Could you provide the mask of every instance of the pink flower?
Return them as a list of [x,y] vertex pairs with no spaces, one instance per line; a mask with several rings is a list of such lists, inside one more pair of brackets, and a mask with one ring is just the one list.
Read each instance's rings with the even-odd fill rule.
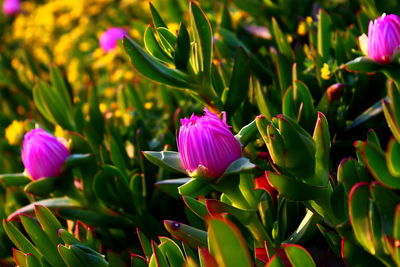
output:
[[26,170],[34,181],[35,180],[45,177],[51,177],[60,175],[62,166],[67,158],[70,154],[70,151],[54,136],[41,129],[34,129],[24,135],[23,146],[21,153],[22,160]]
[[20,0],[4,0],[2,8],[3,8],[3,10],[4,14],[9,15],[13,15],[19,13],[19,12],[21,9],[21,5]]
[[368,43],[367,52],[369,57],[373,60],[379,63],[386,64],[390,63],[393,59],[393,55],[400,50],[400,17],[394,14],[387,15],[383,14],[382,16],[373,21],[370,21],[369,25],[368,34]]
[[187,118],[181,119],[181,126],[179,132],[179,136],[177,141],[179,154],[184,168],[188,171],[189,175],[195,176],[199,175],[206,178],[216,178],[222,175],[226,168],[234,161],[241,157],[241,146],[230,131],[229,127],[226,123],[225,118],[222,120],[215,114],[204,108],[205,114],[201,116],[192,115],[189,119]]
[[122,38],[128,34],[122,29],[117,27],[113,27],[111,28],[110,28],[102,34],[99,41],[100,43],[100,47],[101,47],[103,51],[107,53],[117,47],[117,40],[124,39]]

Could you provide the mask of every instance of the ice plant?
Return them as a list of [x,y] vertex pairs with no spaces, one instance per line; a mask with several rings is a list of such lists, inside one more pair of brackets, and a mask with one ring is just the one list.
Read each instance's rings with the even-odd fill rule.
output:
[[38,128],[31,131],[24,135],[23,146],[21,153],[22,159],[25,169],[33,180],[36,180],[45,177],[57,176],[61,174],[62,165],[70,154],[69,150],[57,138],[43,130]]
[[230,164],[241,156],[241,145],[235,138],[231,132],[225,118],[221,119],[215,114],[205,108],[205,114],[201,116],[192,115],[188,118],[181,119],[181,126],[179,131],[178,144],[178,150],[183,166],[191,176],[200,176],[206,178],[216,178],[222,175],[225,170]]
[[12,15],[16,14],[20,11],[21,7],[21,5],[20,0],[4,0],[2,8],[3,8],[3,10],[4,14],[8,15]]
[[117,45],[117,41],[121,39],[126,35],[127,35],[125,31],[122,29],[117,27],[114,27],[110,28],[101,35],[99,42],[100,42],[100,46],[104,52],[108,53],[110,51],[114,49]]
[[369,22],[368,37],[362,35],[359,40],[361,49],[367,54],[369,58],[379,63],[386,64],[392,62],[394,56],[400,49],[400,17],[394,14],[387,15],[383,14],[382,16],[373,21]]

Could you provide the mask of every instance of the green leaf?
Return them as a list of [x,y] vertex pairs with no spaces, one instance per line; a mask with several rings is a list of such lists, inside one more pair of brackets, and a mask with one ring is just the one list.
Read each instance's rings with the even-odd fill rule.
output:
[[139,255],[133,254],[131,254],[131,265],[129,266],[134,267],[148,267],[148,263],[146,259]]
[[198,229],[182,223],[174,221],[168,220],[164,220],[164,225],[168,232],[176,238],[183,241],[184,242],[188,245],[193,248],[202,247],[207,247],[207,232]]
[[206,205],[208,212],[212,215],[224,214],[227,213],[233,215],[237,218],[244,224],[249,223],[252,218],[254,214],[254,210],[245,210],[234,207],[218,200],[212,199],[207,199],[206,201]]
[[313,135],[313,139],[315,144],[316,149],[315,156],[316,160],[315,175],[315,180],[317,180],[319,185],[324,185],[328,183],[329,177],[330,155],[330,149],[331,145],[329,127],[326,117],[321,113],[319,112]]
[[288,42],[286,37],[279,27],[278,23],[274,17],[272,17],[272,32],[276,43],[280,52],[285,55],[287,59],[291,59],[292,57],[292,50],[289,43]]
[[400,177],[400,144],[394,138],[389,141],[389,142],[385,156],[386,156],[387,166],[390,173],[394,176]]
[[189,13],[191,29],[192,41],[195,45],[195,53],[198,70],[200,74],[205,80],[206,84],[210,81],[211,68],[212,52],[212,31],[210,23],[207,18],[205,14],[201,9],[197,3],[191,1],[189,8]]
[[270,184],[286,197],[289,199],[298,201],[313,200],[318,199],[326,193],[327,187],[325,186],[315,186],[307,184],[296,179],[292,177],[281,175],[269,171],[265,173]]
[[154,184],[155,188],[175,198],[181,198],[181,195],[179,194],[178,187],[183,185],[191,179],[189,178],[179,178],[177,179],[168,179],[157,182]]
[[346,239],[342,240],[341,254],[344,260],[348,266],[382,266],[381,262],[376,258],[357,245],[353,244],[353,243]]
[[63,107],[65,107],[67,112],[73,113],[72,112],[72,105],[69,93],[64,79],[60,71],[56,66],[52,65],[51,67],[50,65],[50,78],[54,93],[58,94],[59,96],[59,100],[63,101],[62,102]]
[[249,58],[247,54],[243,48],[239,47],[238,51],[236,56],[235,63],[230,81],[229,89],[227,95],[224,108],[228,114],[233,115],[240,106],[247,94],[249,88],[250,74],[250,67]]
[[160,249],[154,241],[151,241],[151,243],[153,254],[150,259],[149,262],[149,267],[169,267],[168,263],[164,255],[161,251]]
[[151,2],[149,2],[151,14],[152,16],[153,22],[155,26],[156,27],[163,27],[167,28],[167,27],[163,20]]
[[81,262],[83,262],[83,266],[109,267],[109,263],[105,260],[105,256],[84,245],[80,244],[75,244],[70,246],[74,254],[78,257]]
[[183,185],[178,187],[179,194],[183,196],[189,196],[195,198],[202,196],[208,195],[213,189],[212,188],[209,184],[202,180],[193,178],[187,182]]
[[223,267],[228,266],[236,266],[239,262],[242,267],[248,266],[249,267],[253,265],[247,245],[244,239],[239,230],[233,223],[222,217],[212,217],[207,220],[208,228],[208,241],[211,253],[214,255],[218,265]]
[[25,216],[20,216],[21,221],[24,227],[30,238],[35,245],[43,255],[46,255],[46,259],[51,264],[55,266],[65,266],[64,262],[59,255],[56,248],[42,229],[40,225],[31,219]]
[[369,184],[360,182],[353,187],[349,195],[348,201],[350,222],[352,224],[355,236],[360,244],[368,251],[372,254],[375,254],[375,248],[373,242],[372,236],[372,232],[369,220],[369,201],[370,195],[368,185]]
[[60,237],[58,235],[58,230],[62,228],[62,226],[51,211],[46,207],[42,205],[35,205],[34,208],[36,217],[41,225],[43,230],[54,246],[56,247],[61,241]]
[[107,175],[107,172],[100,170],[96,175],[93,182],[93,190],[96,195],[98,198],[100,200],[107,205],[111,205],[115,207],[117,207],[121,204],[120,200],[115,184],[115,179],[116,178],[111,175]]
[[65,245],[59,244],[57,247],[59,253],[67,265],[68,266],[70,267],[75,266],[84,266],[83,262],[81,262],[77,255],[73,252],[70,245]]
[[39,259],[43,257],[39,250],[33,245],[29,239],[24,236],[12,222],[5,220],[3,220],[3,224],[4,230],[7,235],[17,248],[25,253],[30,253],[32,254]]
[[146,49],[151,55],[160,60],[164,62],[171,63],[173,62],[171,57],[167,54],[159,44],[154,34],[154,29],[149,25],[146,29],[144,35],[144,44]]
[[242,157],[234,161],[227,167],[222,176],[223,177],[234,174],[237,174],[245,172],[250,172],[255,170],[256,166],[255,164],[251,163],[249,159],[245,157]]
[[297,228],[290,236],[285,242],[286,243],[298,243],[307,238],[310,234],[314,233],[314,231],[310,231],[310,229],[315,228],[316,218],[316,217],[312,211],[308,210],[307,210],[306,214],[301,222]]
[[311,267],[316,266],[316,265],[313,259],[309,253],[302,247],[298,245],[292,244],[284,245],[286,244],[282,245],[282,246],[290,262],[293,266],[304,266]]
[[170,55],[173,55],[174,53],[176,42],[177,37],[170,31],[166,28],[161,27],[157,28],[158,35],[160,39],[160,44],[163,48],[164,51]]
[[398,195],[393,191],[384,187],[377,183],[372,183],[370,187],[371,194],[373,198],[379,212],[379,216],[381,217],[382,229],[387,236],[393,236],[394,219],[394,215],[396,211],[396,206],[400,203],[400,199]]
[[170,151],[162,151],[158,152],[154,151],[142,151],[143,154],[149,161],[158,166],[166,169],[170,171],[183,173],[186,174],[186,170],[183,167],[181,162],[180,157],[178,152]]
[[57,186],[61,184],[62,180],[64,177],[48,177],[37,180],[35,180],[27,184],[24,188],[24,192],[40,196],[44,196],[48,195],[54,191],[56,190]]
[[320,9],[318,15],[318,45],[317,50],[323,61],[325,62],[329,59],[331,46],[332,24],[331,20],[327,12],[326,12],[322,9]]
[[3,185],[7,187],[10,186],[24,186],[30,182],[33,181],[27,177],[26,176],[24,173],[14,173],[12,174],[1,174],[0,177],[0,181]]
[[356,117],[352,123],[347,127],[345,131],[349,131],[349,130],[354,128],[362,124],[372,118],[376,116],[382,112],[382,108],[383,104],[384,104],[382,100],[380,100],[366,110],[360,115]]
[[151,259],[150,258],[152,254],[152,248],[150,240],[141,232],[139,228],[136,228],[136,231],[142,248],[143,252],[147,259]]
[[160,251],[165,255],[167,259],[170,266],[183,266],[184,262],[184,256],[180,248],[172,239],[165,237],[160,237],[160,241],[161,243],[159,246]]
[[130,56],[131,62],[134,66],[141,74],[150,79],[173,87],[184,88],[191,88],[193,83],[189,80],[186,74],[178,70],[169,68],[162,64],[158,60],[144,52],[142,48],[135,42],[131,39],[125,36],[123,42],[126,53]]
[[357,71],[363,73],[372,73],[380,71],[384,66],[378,63],[367,57],[363,56],[355,59],[346,63],[344,67],[345,67],[346,70],[351,71]]
[[[50,86],[44,82],[39,80],[38,85],[35,90],[38,90],[36,94],[39,94],[42,102],[38,105],[46,105],[45,112],[47,113],[51,113],[50,119],[54,117],[54,121],[50,120],[50,122],[56,122],[65,129],[75,131],[75,124],[73,119],[72,110],[68,106],[63,99],[63,95],[55,90]],[[46,118],[49,116],[42,113]]]
[[199,201],[194,198],[187,196],[183,196],[183,200],[187,207],[195,214],[199,217],[204,220],[209,214],[206,205]]
[[315,119],[314,112],[313,98],[307,86],[303,82],[299,81],[294,81],[295,86],[289,87],[286,91],[283,97],[282,109],[284,114],[293,118],[294,119],[307,130],[311,130],[313,125],[312,123]]
[[92,225],[108,227],[112,228],[127,227],[132,227],[132,222],[128,219],[126,217],[107,214],[100,213],[96,211],[86,210],[82,210],[67,208],[59,208],[58,213],[60,216],[66,218],[66,219],[79,220],[87,224]]
[[54,209],[63,207],[78,208],[82,206],[77,202],[69,198],[63,197],[61,198],[53,198],[40,200],[32,203],[19,209],[8,216],[7,220],[12,220],[14,219],[21,214],[26,214],[33,213],[35,209],[35,206],[39,205],[44,206],[50,209]]
[[242,147],[244,147],[250,142],[254,139],[258,132],[257,126],[256,124],[256,120],[253,120],[253,121],[241,128],[241,129],[235,136],[236,139],[241,143]]
[[178,34],[176,42],[175,49],[174,60],[176,68],[184,70],[186,70],[189,62],[191,45],[190,47],[190,38],[187,29],[183,23],[180,24],[180,25]]
[[361,153],[363,160],[374,177],[376,179],[384,184],[389,187],[397,189],[400,189],[400,177],[394,176],[390,173],[387,166],[384,152],[379,148],[370,142],[364,142],[361,147]]

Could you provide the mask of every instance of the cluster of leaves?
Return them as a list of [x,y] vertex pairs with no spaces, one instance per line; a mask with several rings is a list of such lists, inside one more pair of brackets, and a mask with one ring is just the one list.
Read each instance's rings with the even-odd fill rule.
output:
[[[38,71],[36,61],[27,51],[26,62],[35,79],[24,84],[7,54],[0,56],[0,85],[7,89],[2,101],[15,91],[16,104],[33,111],[29,118],[50,132],[62,126],[64,137],[71,142],[71,155],[66,162],[61,176],[32,181],[22,173],[0,175],[0,218],[4,219],[0,232],[0,263],[8,264],[11,251],[18,266],[235,266],[313,266],[322,264],[394,266],[400,264],[398,241],[400,237],[399,203],[400,151],[400,92],[397,63],[387,66],[377,64],[357,53],[357,37],[367,30],[368,21],[384,13],[399,10],[398,2],[352,1],[263,1],[259,0],[205,1],[200,3],[173,0],[150,4],[151,22],[144,31],[143,41],[125,36],[122,47],[134,67],[146,79],[133,83],[121,82],[115,89],[115,100],[120,116],[101,111],[100,104],[111,102],[102,92],[103,85],[95,79],[107,77],[96,73],[86,91],[76,91],[66,77],[65,66],[50,65]],[[243,148],[243,157],[232,163],[217,182],[187,176],[175,149],[175,130],[179,127],[178,118],[201,110],[204,105],[216,113],[226,111],[228,120]],[[14,163],[4,170],[17,173],[22,170],[17,149],[1,139],[0,152],[12,151]],[[14,111],[1,115],[1,125],[17,117]],[[176,32],[167,22],[181,22]],[[55,211],[60,221],[50,211]]]

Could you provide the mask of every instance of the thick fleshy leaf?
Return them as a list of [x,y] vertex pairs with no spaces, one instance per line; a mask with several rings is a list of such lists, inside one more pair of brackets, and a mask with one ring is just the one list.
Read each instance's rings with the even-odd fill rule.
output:
[[187,196],[183,196],[183,200],[187,207],[200,218],[205,219],[209,214],[206,205],[199,201],[191,197]]
[[72,251],[71,246],[59,244],[57,247],[59,253],[65,262],[68,266],[83,266],[83,261],[82,263],[76,254]]
[[367,57],[363,56],[355,59],[345,64],[345,68],[350,71],[358,71],[364,73],[373,73],[378,71],[382,69],[384,65],[379,64]]
[[149,161],[158,166],[174,172],[186,173],[186,171],[183,167],[181,162],[180,157],[178,152],[170,151],[159,151],[161,152],[153,151],[142,151],[143,154]]
[[270,184],[275,188],[282,194],[289,199],[299,201],[310,200],[314,200],[319,198],[325,194],[327,187],[321,186],[315,186],[307,184],[296,179],[292,177],[281,175],[271,172],[266,172],[267,178]]
[[174,58],[175,66],[179,69],[186,70],[189,62],[191,45],[190,47],[190,38],[187,29],[183,23],[181,23],[180,26],[176,42],[175,49]]
[[222,217],[212,217],[207,220],[208,228],[208,241],[211,253],[215,258],[219,266],[235,266],[238,262],[242,267],[249,266],[253,266],[253,265],[247,245],[244,239],[239,230],[233,223]]
[[368,251],[372,254],[375,254],[375,248],[373,243],[371,227],[369,219],[369,201],[370,195],[368,185],[367,183],[359,183],[354,186],[350,192],[348,200],[349,211],[349,215],[351,223],[352,224],[355,236],[362,246]]
[[160,60],[164,62],[171,63],[173,62],[171,57],[167,54],[159,44],[156,38],[154,33],[154,29],[149,25],[146,29],[144,36],[144,44],[146,49],[151,55]]
[[249,58],[247,54],[243,48],[239,48],[236,58],[230,82],[229,88],[225,102],[224,109],[227,113],[231,115],[235,113],[235,112],[240,106],[247,94],[249,88],[250,74],[250,67]]
[[182,88],[191,88],[191,83],[188,79],[186,74],[178,70],[169,68],[162,64],[158,60],[144,52],[142,48],[135,42],[131,39],[125,36],[123,41],[126,53],[128,54],[134,67],[143,75],[148,78],[155,81],[175,87]]
[[159,181],[154,184],[155,188],[175,198],[179,198],[182,196],[179,194],[178,187],[179,187],[185,184],[192,179],[190,178],[178,178],[176,179],[168,179]]
[[213,199],[207,199],[206,201],[206,205],[208,212],[212,215],[221,215],[226,213],[229,214],[233,215],[237,218],[243,223],[245,224],[249,222],[249,220],[253,217],[254,213],[254,211],[243,210],[232,206],[223,202]]
[[317,50],[323,61],[326,62],[329,58],[331,45],[332,41],[331,42],[332,28],[332,23],[330,18],[327,12],[322,9],[320,9],[318,15],[318,45]]
[[46,177],[48,178],[44,178],[37,180],[35,180],[29,183],[24,187],[24,192],[40,196],[44,196],[48,195],[54,191],[56,190],[57,186],[61,184],[62,182],[61,177]]
[[361,153],[363,160],[374,177],[376,179],[384,184],[389,187],[397,189],[400,189],[400,177],[394,176],[390,173],[387,166],[386,161],[385,155],[383,151],[375,145],[370,142],[364,142],[361,146]]
[[184,242],[188,245],[193,248],[202,247],[207,247],[207,232],[200,230],[182,223],[174,221],[168,220],[164,220],[164,225],[168,232],[176,238]]
[[40,252],[32,243],[28,238],[24,236],[12,222],[5,220],[3,220],[3,225],[5,232],[10,239],[18,249],[26,253],[30,253],[34,255],[36,258],[40,259],[42,258],[42,254]]
[[341,249],[341,254],[345,263],[349,266],[382,266],[381,262],[374,257],[363,249],[357,245],[354,244],[346,239],[342,238]]
[[101,226],[108,227],[132,227],[132,222],[128,219],[126,217],[118,216],[107,214],[100,213],[95,211],[66,208],[58,208],[58,214],[62,217],[73,220],[80,220],[85,223],[91,225]]
[[309,253],[302,247],[298,245],[290,244],[286,245],[282,245],[282,247],[286,254],[290,262],[293,266],[311,266],[309,267],[316,266],[316,265],[313,259]]
[[158,12],[155,8],[151,2],[149,2],[150,9],[152,17],[153,22],[156,27],[163,27],[167,28],[166,24],[165,23]]
[[34,208],[35,213],[36,217],[41,225],[43,230],[54,246],[56,247],[61,241],[60,237],[58,235],[58,230],[62,228],[62,226],[53,213],[46,207],[42,205],[35,205]]
[[183,185],[178,187],[178,189],[179,193],[183,196],[189,196],[195,198],[208,195],[209,193],[213,191],[213,188],[207,183],[206,182],[199,179],[192,178],[187,182]]
[[241,143],[242,147],[244,147],[252,140],[253,140],[256,135],[257,135],[258,131],[256,123],[256,120],[253,120],[253,121],[241,128],[241,129],[235,136],[236,139]]
[[64,207],[75,208],[80,208],[81,206],[79,203],[69,198],[63,198],[65,197],[61,198],[53,198],[40,200],[32,203],[19,209],[8,216],[8,220],[12,220],[14,219],[21,214],[29,214],[34,212],[36,204],[37,205],[41,205],[46,207],[50,209],[55,209]]
[[211,70],[212,50],[213,50],[212,43],[212,32],[210,23],[207,18],[205,14],[201,9],[198,4],[194,2],[190,2],[189,12],[191,31],[192,42],[195,42],[196,46],[195,48],[197,57],[195,59],[199,68],[198,72],[199,71],[206,81],[210,79]]
[[12,174],[1,174],[0,177],[0,182],[5,186],[24,186],[30,182],[31,182],[31,178],[30,180],[24,173],[14,173]]
[[159,246],[160,251],[164,254],[167,259],[170,266],[183,266],[184,262],[184,256],[180,248],[172,239],[165,237],[160,237],[160,241],[161,243]]
[[292,50],[289,43],[288,42],[286,37],[283,33],[278,24],[278,23],[274,17],[272,17],[272,30],[274,38],[280,52],[285,55],[287,59],[291,59],[292,57]]
[[255,164],[251,163],[249,159],[245,157],[241,157],[230,164],[224,172],[222,176],[226,176],[230,175],[235,174],[246,172],[250,172],[255,170],[256,166]]
[[387,164],[388,169],[389,171],[393,176],[400,177],[400,144],[394,138],[390,140],[390,141],[387,148],[387,152],[385,153]]
[[139,228],[136,228],[136,230],[142,249],[144,254],[148,260],[149,260],[152,254],[152,249],[150,240],[141,232]]
[[33,220],[25,216],[20,216],[21,221],[24,227],[30,238],[35,245],[43,255],[46,255],[46,260],[51,264],[55,266],[65,266],[64,262],[59,255],[57,250],[44,231],[43,231],[41,226]]

